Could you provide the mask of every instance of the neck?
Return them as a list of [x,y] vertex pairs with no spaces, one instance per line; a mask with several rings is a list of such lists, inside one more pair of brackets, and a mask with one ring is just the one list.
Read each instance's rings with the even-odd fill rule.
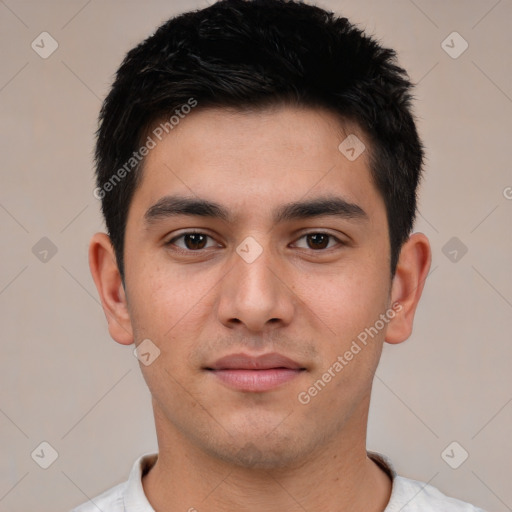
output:
[[381,468],[366,456],[366,430],[367,412],[357,421],[343,429],[343,433],[315,450],[313,454],[292,467],[265,469],[257,469],[237,466],[206,453],[180,432],[172,427],[155,407],[155,420],[158,434],[159,452],[158,460],[142,481],[146,496],[156,512],[170,512],[175,510],[229,512],[233,510],[243,510],[247,512],[297,512],[323,510],[361,512],[383,512],[391,495],[391,480]]

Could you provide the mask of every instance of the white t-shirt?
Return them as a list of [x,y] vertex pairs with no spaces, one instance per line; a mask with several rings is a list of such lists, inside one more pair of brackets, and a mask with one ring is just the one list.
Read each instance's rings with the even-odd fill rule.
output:
[[[453,498],[447,497],[434,487],[424,483],[398,476],[387,459],[381,455],[376,453],[367,454],[392,477],[393,482],[390,500],[384,512],[486,512],[472,505]],[[95,498],[72,510],[71,512],[130,512],[155,512],[144,494],[142,483],[142,476],[148,472],[157,460],[157,454],[146,454],[135,461],[127,481],[117,485]]]

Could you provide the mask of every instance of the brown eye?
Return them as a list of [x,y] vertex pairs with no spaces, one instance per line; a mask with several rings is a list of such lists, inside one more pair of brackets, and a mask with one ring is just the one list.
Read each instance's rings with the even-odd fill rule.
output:
[[204,248],[206,240],[206,236],[202,234],[192,233],[194,234],[186,234],[184,237],[185,246],[189,249],[193,250],[202,249]]
[[[195,232],[188,232],[174,238],[169,241],[166,245],[176,245],[179,249],[191,251],[199,251],[203,249],[207,248],[208,239],[212,239],[210,236],[203,233]],[[179,244],[175,243],[179,240],[183,242]]]
[[[328,233],[322,232],[313,232],[305,234],[299,238],[295,244],[298,247],[315,251],[321,251],[325,249],[333,248],[337,245],[340,246],[344,246],[343,242],[333,235]],[[306,242],[299,242],[303,240]]]
[[324,233],[314,233],[306,235],[307,239],[308,245],[311,249],[324,249],[328,246],[330,237],[331,236]]

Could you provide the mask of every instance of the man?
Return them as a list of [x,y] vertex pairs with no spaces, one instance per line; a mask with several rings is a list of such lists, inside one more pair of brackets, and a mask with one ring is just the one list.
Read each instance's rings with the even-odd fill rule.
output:
[[129,480],[75,510],[80,511],[228,512],[319,511],[475,511],[480,509],[445,496],[431,486],[397,476],[386,459],[366,451],[366,431],[372,383],[384,342],[401,343],[409,337],[431,258],[428,240],[422,233],[411,234],[424,155],[411,111],[411,82],[390,51],[343,19],[314,6],[281,0],[226,0],[170,20],[126,56],[101,112],[96,152],[97,189],[109,235],[97,233],[90,242],[90,266],[108,321],[110,335],[120,344],[135,344],[143,374],[152,395],[159,451],[135,461]]

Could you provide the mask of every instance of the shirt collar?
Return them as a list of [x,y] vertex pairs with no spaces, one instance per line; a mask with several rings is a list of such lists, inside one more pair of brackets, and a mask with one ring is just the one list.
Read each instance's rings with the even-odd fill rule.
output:
[[133,512],[154,512],[144,492],[142,482],[142,478],[154,465],[158,457],[158,453],[147,453],[136,460],[132,468],[129,476],[128,483],[124,497],[124,507],[126,511]]

